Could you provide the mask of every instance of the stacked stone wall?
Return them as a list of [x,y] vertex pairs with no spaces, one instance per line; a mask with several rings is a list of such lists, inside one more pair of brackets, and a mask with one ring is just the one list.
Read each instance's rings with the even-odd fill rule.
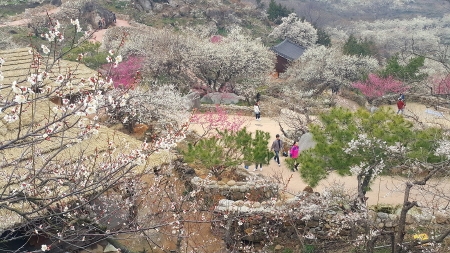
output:
[[245,181],[241,181],[229,180],[226,182],[206,179],[202,179],[198,177],[193,177],[190,182],[194,189],[199,190],[204,198],[216,199],[221,198],[238,201],[237,200],[249,199],[256,201],[262,201],[278,197],[278,186],[260,177],[250,177]]
[[[423,104],[429,107],[432,107],[436,109],[450,110],[450,100],[445,96],[437,96],[439,95],[434,96],[421,94],[406,94],[405,98],[406,102],[406,103],[411,102],[413,102]],[[386,104],[393,105],[397,103],[398,95],[392,95],[390,96],[384,96],[381,98],[377,99],[373,101],[373,106],[378,106]]]
[[[308,193],[304,192],[298,196],[284,201],[261,201],[263,202],[221,200],[214,210],[212,227],[213,233],[229,239],[228,245],[234,245],[237,249],[242,248],[249,244],[265,244],[269,242],[273,244],[284,244],[288,242],[303,240],[319,240],[331,242],[347,242],[356,238],[366,232],[365,225],[369,224],[388,231],[396,231],[399,219],[399,210],[393,214],[373,211],[355,211],[348,205],[344,204],[325,206],[319,202],[325,200],[316,193]],[[423,210],[415,208],[409,211],[406,221],[407,229],[422,226],[446,227],[450,222],[450,215],[445,213],[430,214]]]

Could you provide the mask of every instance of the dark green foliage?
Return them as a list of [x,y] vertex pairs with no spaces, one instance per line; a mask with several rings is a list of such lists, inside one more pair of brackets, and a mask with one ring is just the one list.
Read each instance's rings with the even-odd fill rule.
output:
[[270,159],[269,154],[268,147],[270,136],[269,132],[264,132],[260,130],[257,130],[254,139],[253,139],[251,148],[253,155],[253,159],[254,163],[259,164],[268,164]]
[[283,17],[287,17],[289,14],[294,12],[294,10],[293,9],[289,9],[286,7],[276,3],[275,0],[271,0],[267,11],[268,17],[268,19],[278,24],[281,23],[281,18]]
[[385,78],[391,76],[396,79],[405,82],[409,82],[418,81],[422,80],[428,76],[425,74],[418,74],[421,67],[423,67],[425,58],[422,56],[418,56],[410,59],[408,63],[404,66],[400,64],[398,56],[394,56],[389,59],[385,68],[380,71],[379,75]]
[[108,52],[103,52],[99,50],[101,44],[98,42],[93,43],[88,41],[85,41],[73,49],[68,48],[64,48],[62,52],[69,52],[63,56],[63,59],[73,61],[77,60],[79,54],[84,54],[82,61],[88,68],[96,69],[102,65],[107,63],[106,57],[108,56]]
[[319,28],[317,29],[316,27],[317,31],[318,39],[316,43],[316,44],[321,45],[323,45],[327,47],[331,47],[331,39],[329,35],[325,30]]
[[[390,109],[381,109],[372,114],[365,110],[360,110],[354,113],[341,108],[334,108],[329,112],[320,116],[321,125],[312,125],[310,129],[317,144],[314,148],[302,152],[299,158],[301,177],[311,186],[316,186],[321,179],[325,178],[330,171],[335,171],[341,175],[350,175],[350,167],[364,163],[370,166],[369,172],[359,175],[363,184],[364,194],[372,179],[373,168],[381,162],[385,165],[386,171],[411,159],[430,162],[436,162],[440,159],[434,153],[436,146],[435,141],[442,138],[442,131],[438,129],[413,129],[413,124],[401,116],[397,115]],[[359,135],[365,135],[367,140],[375,141],[378,143],[357,148],[350,152],[346,152],[347,148],[351,147],[350,141],[357,140]],[[406,153],[393,155],[389,148],[399,145],[406,148]]]
[[377,54],[377,50],[375,46],[374,42],[366,40],[362,41],[360,41],[355,37],[352,35],[350,35],[343,47],[343,53],[347,55],[368,56],[373,56]]
[[218,131],[218,137],[213,137],[202,139],[195,144],[189,143],[187,151],[182,152],[185,161],[189,163],[193,163],[211,170],[217,178],[221,173],[228,168],[237,166],[244,162],[248,164],[264,164],[268,163],[268,141],[270,137],[269,133],[258,130],[253,138],[251,133],[245,128],[236,132],[224,131]]

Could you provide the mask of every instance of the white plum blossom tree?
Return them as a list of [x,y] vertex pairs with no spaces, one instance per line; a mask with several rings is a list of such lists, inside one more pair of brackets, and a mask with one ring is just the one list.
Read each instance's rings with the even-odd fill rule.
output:
[[318,46],[307,49],[303,55],[289,67],[284,75],[290,79],[292,83],[303,83],[306,87],[307,90],[312,89],[316,89],[316,92],[321,93],[326,87],[333,86],[331,87],[349,86],[351,83],[361,79],[366,74],[374,71],[379,68],[378,61],[372,57],[364,56],[344,55],[340,49],[335,47],[328,48],[324,46]]
[[[177,131],[173,129],[153,143],[142,142],[101,125],[101,118],[115,112],[108,109],[114,105],[127,106],[128,101],[122,99],[129,96],[127,91],[117,95],[109,96],[110,91],[114,95],[114,86],[111,80],[104,79],[101,74],[89,71],[78,62],[67,62],[60,59],[59,48],[64,39],[64,33],[59,22],[52,20],[44,36],[47,40],[44,44],[31,47],[23,70],[19,70],[17,64],[10,65],[8,61],[11,57],[0,58],[0,109],[1,126],[0,145],[0,227],[3,243],[13,242],[24,243],[19,239],[38,237],[39,248],[43,251],[51,250],[60,251],[79,250],[122,231],[138,231],[158,228],[162,225],[137,226],[132,222],[135,210],[133,206],[144,186],[140,178],[149,170],[149,156],[158,151],[172,147],[178,141],[184,138],[183,130]],[[175,99],[170,94],[159,91],[151,98],[160,102],[154,105],[159,107],[163,99]],[[25,245],[12,249],[2,244],[0,251],[6,250],[19,251]],[[121,55],[111,55],[111,62],[120,62]],[[76,30],[79,25],[78,21],[73,21]],[[77,60],[83,59],[81,54]]]
[[252,39],[246,36],[238,29],[232,29],[227,37],[223,37],[221,41],[217,42],[212,42],[208,39],[198,38],[194,40],[190,41],[189,49],[183,54],[183,59],[188,69],[205,82],[209,90],[218,91],[223,89],[229,84],[232,89],[242,92],[246,90],[252,91],[273,71],[275,55],[258,40]]
[[307,48],[315,44],[318,38],[317,31],[311,24],[306,21],[302,21],[295,13],[291,13],[288,17],[283,17],[282,22],[279,26],[275,27],[270,36],[281,39],[289,38],[290,39],[297,44]]
[[[169,125],[175,129],[180,129],[190,119],[190,101],[187,96],[183,96],[174,85],[151,86],[147,86],[141,83],[137,88],[131,90],[127,89],[116,89],[108,93],[108,100],[111,101],[109,111],[112,116],[111,120],[120,122],[125,125],[129,126],[130,133],[135,123],[152,124],[156,123],[162,126],[167,126]],[[119,99],[114,100],[114,97],[119,97]]]

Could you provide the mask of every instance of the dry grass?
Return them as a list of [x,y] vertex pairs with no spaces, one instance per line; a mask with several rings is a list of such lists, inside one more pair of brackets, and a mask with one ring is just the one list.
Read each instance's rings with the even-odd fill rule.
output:
[[[0,114],[0,144],[5,145],[18,139],[24,139],[0,151],[2,179],[0,182],[0,188],[10,190],[19,185],[7,186],[6,177],[13,176],[17,178],[25,178],[30,172],[26,165],[31,159],[35,168],[43,169],[47,161],[46,157],[51,157],[52,163],[68,164],[82,157],[87,158],[110,153],[110,143],[112,142],[116,145],[113,155],[122,154],[127,154],[132,150],[141,149],[142,141],[119,130],[111,129],[105,126],[100,126],[97,134],[86,134],[80,129],[79,124],[87,125],[91,122],[88,117],[69,115],[60,127],[61,131],[48,138],[28,134],[35,130],[65,116],[64,112],[55,110],[57,105],[49,101],[48,94],[32,94],[29,99],[32,103],[22,104],[20,119],[10,123],[4,120],[5,113]],[[12,80],[22,81],[26,79],[30,71],[31,57],[28,53],[29,47],[20,49],[0,51],[0,57],[4,57],[6,62],[2,69],[5,78],[3,88],[0,88],[0,96],[4,99],[11,101],[15,95],[10,88]],[[57,73],[63,73],[72,72],[75,80],[97,75],[97,73],[84,66],[73,62],[61,61],[61,63],[54,65],[54,69],[48,71],[52,73],[46,84],[54,87],[58,85],[53,81]],[[143,172],[147,169],[167,162],[172,159],[172,154],[165,151],[153,154],[145,161],[134,168],[134,172],[139,173]],[[20,216],[13,212],[0,208],[0,231],[22,221]],[[25,203],[9,206],[23,212],[30,211],[30,206]],[[91,159],[90,166],[98,168],[103,159]],[[23,83],[18,85],[26,87],[27,83]]]

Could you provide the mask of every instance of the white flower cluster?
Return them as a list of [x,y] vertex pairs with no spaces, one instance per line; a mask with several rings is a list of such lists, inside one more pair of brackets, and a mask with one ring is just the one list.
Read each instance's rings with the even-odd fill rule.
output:
[[81,27],[78,19],[73,20],[72,18],[71,20],[71,24],[75,26],[76,27],[76,31],[78,32],[82,32],[82,27]]
[[240,80],[244,80],[245,89],[254,89],[266,79],[261,77],[267,77],[273,67],[274,54],[259,40],[255,40],[246,36],[238,28],[230,31],[229,37],[224,37],[220,42],[213,43],[209,39],[195,38],[188,41],[188,45],[189,49],[184,52],[180,52],[185,62],[198,78],[200,78],[206,83],[210,80],[214,80],[211,88],[216,91],[221,87],[219,86],[228,82],[233,83],[239,91],[244,91]]
[[440,156],[444,156],[448,159],[450,159],[450,141],[448,140],[442,140],[438,142],[438,147],[435,152],[435,155]]
[[107,62],[110,63],[114,62],[113,65],[114,68],[117,68],[118,64],[123,60],[121,55],[116,55],[114,58],[115,52],[113,50],[109,50],[109,54],[106,58]]
[[354,151],[360,151],[365,152],[374,147],[385,148],[387,143],[378,139],[369,138],[366,134],[359,134],[357,139],[354,139],[349,142],[346,149],[343,151],[348,154],[349,154],[353,152]]
[[317,30],[309,23],[300,19],[295,13],[291,13],[288,17],[282,17],[282,23],[273,30],[270,36],[283,39],[288,38],[292,40],[296,43],[302,46],[307,47],[311,46],[315,44],[318,38],[317,34]]
[[49,41],[52,42],[58,41],[56,42],[61,42],[64,40],[64,36],[62,32],[61,32],[58,30],[62,27],[61,26],[58,20],[55,20],[52,28],[46,33],[41,36],[45,38]]
[[[384,49],[393,54],[406,47],[414,47],[415,52],[434,54],[438,55],[441,51],[442,41],[446,40],[447,35],[450,31],[449,27],[445,25],[450,20],[450,15],[447,14],[442,17],[434,18],[422,17],[418,17],[410,19],[380,19],[373,21],[361,21],[353,22],[343,27],[344,31],[336,29],[326,29],[334,37],[339,37],[342,42],[348,38],[348,34],[352,34],[363,39],[371,40]],[[341,36],[346,33],[347,36]]]
[[378,62],[375,58],[364,56],[344,55],[340,49],[335,47],[328,48],[324,46],[309,47],[302,56],[287,70],[286,75],[291,77],[295,80],[302,81],[309,83],[326,83],[328,84],[349,86],[353,82],[359,80],[364,73],[369,73],[375,71],[379,66]]

